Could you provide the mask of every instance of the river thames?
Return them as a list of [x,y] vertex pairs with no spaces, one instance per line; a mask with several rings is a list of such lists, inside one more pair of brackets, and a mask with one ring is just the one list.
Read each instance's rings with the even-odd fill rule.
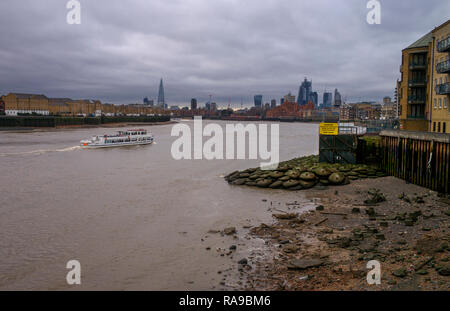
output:
[[[227,247],[234,242],[218,235],[205,238],[209,230],[221,230],[226,227],[235,226],[241,239],[245,233],[244,226],[271,221],[271,217],[262,204],[263,199],[282,202],[295,200],[308,202],[302,193],[231,186],[222,177],[233,171],[258,166],[260,160],[173,160],[170,148],[177,137],[171,137],[172,124],[143,127],[155,135],[155,145],[89,150],[82,150],[78,146],[80,140],[96,135],[101,135],[124,129],[100,128],[21,132],[0,132],[0,193],[2,202],[0,208],[0,290],[204,290],[217,289],[220,279],[216,271],[233,267],[240,254],[239,246],[234,259],[220,256],[214,250],[218,247]],[[280,160],[318,153],[318,125],[305,123],[280,123]],[[74,258],[81,263],[82,285],[70,287],[66,282],[66,263]],[[193,121],[181,121],[193,127]],[[224,127],[225,121],[217,121]],[[212,251],[206,251],[205,247],[211,247]]]

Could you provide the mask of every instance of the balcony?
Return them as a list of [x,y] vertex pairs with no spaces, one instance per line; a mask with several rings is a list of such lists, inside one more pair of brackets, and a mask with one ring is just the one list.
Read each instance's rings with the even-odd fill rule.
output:
[[424,61],[417,61],[415,62],[413,61],[409,63],[409,69],[413,70],[420,69],[426,69],[427,63]]
[[427,82],[426,79],[410,79],[408,82],[409,87],[425,87]]
[[420,120],[425,120],[425,115],[407,115],[407,119]]
[[408,104],[425,104],[425,96],[414,95],[410,95],[409,97],[408,95]]
[[449,73],[450,71],[450,60],[447,60],[436,64],[436,69],[438,73]]
[[438,52],[449,52],[450,50],[450,36],[445,39],[438,42],[437,47]]
[[441,95],[446,95],[450,94],[450,82],[445,83],[436,85],[435,89],[436,93],[436,94]]

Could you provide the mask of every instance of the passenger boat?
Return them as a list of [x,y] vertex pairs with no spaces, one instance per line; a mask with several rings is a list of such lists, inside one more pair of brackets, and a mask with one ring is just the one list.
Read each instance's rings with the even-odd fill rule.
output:
[[136,145],[143,145],[152,144],[154,140],[153,135],[147,133],[147,131],[143,129],[134,129],[136,130],[119,131],[114,135],[94,136],[89,140],[83,140],[80,142],[82,148],[99,148],[114,147]]

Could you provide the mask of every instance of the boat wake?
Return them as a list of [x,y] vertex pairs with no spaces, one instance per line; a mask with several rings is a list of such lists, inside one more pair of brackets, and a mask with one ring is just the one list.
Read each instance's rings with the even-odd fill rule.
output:
[[38,150],[28,151],[13,153],[0,153],[0,157],[14,156],[25,155],[39,155],[54,152],[66,152],[73,151],[81,149],[81,147],[79,146],[71,146],[73,147],[69,147],[61,149],[44,149]]

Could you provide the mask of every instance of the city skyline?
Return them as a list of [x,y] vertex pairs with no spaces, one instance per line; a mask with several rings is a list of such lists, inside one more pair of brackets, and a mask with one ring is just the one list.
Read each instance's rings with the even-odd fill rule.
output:
[[[242,99],[244,106],[251,106],[254,94],[263,94],[266,99],[279,99],[290,91],[295,95],[305,75],[314,80],[314,89],[333,91],[336,87],[349,102],[361,100],[381,101],[384,96],[393,96],[396,81],[400,75],[398,69],[402,59],[397,52],[445,20],[450,4],[446,1],[396,1],[382,3],[382,19],[380,25],[369,25],[366,21],[366,1],[346,1],[338,6],[332,1],[301,2],[297,1],[251,1],[244,3],[199,1],[171,4],[160,1],[145,2],[132,0],[126,8],[103,1],[90,2],[82,1],[82,25],[67,25],[66,20],[67,10],[63,1],[47,1],[45,7],[35,1],[18,1],[4,0],[0,5],[3,15],[0,21],[0,34],[3,40],[0,46],[0,94],[12,92],[43,93],[53,97],[92,98],[115,104],[141,102],[145,96],[156,100],[158,89],[155,82],[164,77],[166,99],[169,105],[187,106],[193,97],[203,104],[212,93],[217,104],[239,107]],[[300,12],[309,12],[300,22],[294,17]],[[319,22],[314,16],[327,16]],[[408,8],[408,17],[400,14]],[[282,17],[287,23],[278,23]],[[185,14],[187,7],[191,13]],[[150,28],[147,20],[152,20]]]

